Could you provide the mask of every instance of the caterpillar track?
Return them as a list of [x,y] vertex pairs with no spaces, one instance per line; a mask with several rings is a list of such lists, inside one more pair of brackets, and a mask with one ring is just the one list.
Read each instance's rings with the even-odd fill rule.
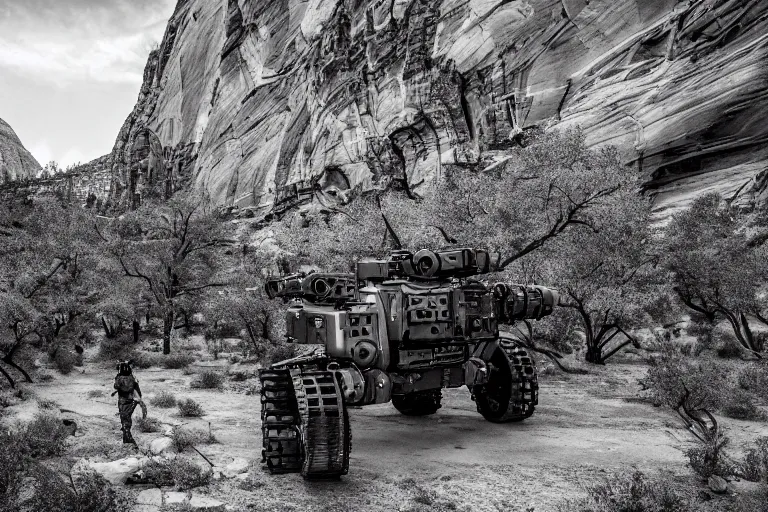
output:
[[496,352],[491,359],[491,364],[497,369],[492,374],[491,381],[484,389],[477,392],[474,397],[477,403],[477,409],[487,420],[499,423],[521,421],[532,415],[538,402],[538,383],[536,369],[534,361],[525,348],[510,340],[502,339]]
[[306,479],[320,479],[337,478],[348,472],[351,447],[351,434],[348,415],[339,386],[332,372],[324,370],[295,367],[290,369],[269,369],[260,371],[262,405],[263,461],[272,473],[300,472]]

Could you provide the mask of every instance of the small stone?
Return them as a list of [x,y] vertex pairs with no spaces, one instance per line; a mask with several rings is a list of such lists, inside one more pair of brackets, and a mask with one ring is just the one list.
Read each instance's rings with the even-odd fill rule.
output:
[[247,472],[249,467],[249,463],[247,459],[241,458],[236,458],[226,466],[223,471],[224,476],[228,478],[232,478],[239,474]]
[[151,505],[161,507],[163,502],[162,491],[156,488],[143,491],[139,493],[136,499],[136,504],[141,505]]
[[727,492],[727,482],[723,478],[716,475],[711,475],[708,480],[708,486],[714,493],[719,494],[723,494]]
[[209,497],[197,495],[193,495],[189,502],[189,507],[193,510],[212,512],[225,512],[225,503],[222,502]]
[[250,477],[250,473],[246,472],[247,473],[242,473],[235,476],[235,478],[241,481],[247,481]]

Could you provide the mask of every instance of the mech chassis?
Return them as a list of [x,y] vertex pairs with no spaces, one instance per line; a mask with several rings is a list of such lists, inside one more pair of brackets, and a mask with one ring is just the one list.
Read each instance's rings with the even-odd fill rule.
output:
[[348,473],[351,437],[347,407],[391,402],[401,414],[417,416],[433,414],[441,407],[441,388],[467,386],[480,414],[488,421],[501,423],[525,420],[532,415],[538,402],[538,383],[534,360],[520,343],[499,333],[498,325],[550,315],[558,300],[557,291],[544,287],[501,283],[487,284],[471,277],[490,272],[489,254],[481,249],[459,249],[443,251],[393,252],[387,260],[357,262],[355,274],[298,274],[267,281],[267,295],[292,302],[286,314],[286,337],[297,343],[319,345],[325,349],[278,363],[260,371],[263,444],[263,462],[272,473],[299,472],[307,479],[335,478]]

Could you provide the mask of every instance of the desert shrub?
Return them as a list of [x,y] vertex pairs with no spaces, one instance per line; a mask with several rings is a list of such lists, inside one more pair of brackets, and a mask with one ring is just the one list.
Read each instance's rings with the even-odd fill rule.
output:
[[722,431],[718,431],[716,435],[711,438],[705,440],[694,447],[689,449],[685,452],[689,459],[689,464],[695,473],[704,478],[708,478],[713,475],[726,476],[733,474],[735,468],[732,462],[725,457],[724,450],[729,443],[729,439]]
[[749,420],[761,420],[765,416],[761,410],[756,407],[750,394],[739,388],[734,388],[719,411],[725,416],[736,419]]
[[645,379],[645,383],[649,389],[650,397],[655,404],[677,407],[687,388],[691,392],[690,401],[697,408],[705,408],[709,410],[719,409],[724,403],[724,399],[729,387],[726,371],[709,361],[700,361],[684,356],[672,346],[665,346],[658,358],[652,360]]
[[744,459],[741,465],[741,473],[745,479],[751,481],[768,483],[768,437],[763,436],[758,438],[755,442],[753,447],[749,448],[746,452]]
[[739,344],[737,340],[729,337],[724,339],[721,347],[717,351],[718,357],[729,359],[740,358],[742,354],[742,348]]
[[189,365],[194,362],[194,358],[187,354],[176,353],[163,356],[160,361],[161,366],[166,369],[181,369]]
[[21,398],[17,397],[15,393],[9,390],[0,391],[0,408],[4,408],[9,407],[16,405],[21,402]]
[[179,414],[183,417],[199,417],[205,414],[201,406],[195,401],[191,399],[186,399],[178,402]]
[[130,334],[121,334],[115,338],[102,340],[99,349],[98,358],[103,361],[113,362],[129,360],[134,356],[135,348],[132,338]]
[[163,408],[169,408],[173,407],[177,405],[177,400],[175,396],[171,393],[167,391],[160,391],[157,395],[150,399],[150,403],[155,406]]
[[142,469],[144,476],[148,482],[158,486],[167,486],[172,485],[174,481],[171,468],[174,463],[174,460],[156,458],[152,458],[146,463]]
[[[51,358],[55,366],[59,371],[61,373],[65,375],[71,373],[78,361],[77,354],[65,347],[59,347],[51,354]],[[80,365],[82,365],[82,361],[80,361]]]
[[0,512],[9,512],[16,509],[14,505],[21,486],[23,463],[24,461],[22,451],[19,449],[21,440],[16,432],[0,432]]
[[28,423],[23,426],[21,439],[23,439],[24,447],[25,452],[34,457],[60,455],[64,452],[65,442],[69,434],[69,431],[58,417],[49,413],[40,412]]
[[194,462],[184,457],[177,457],[171,467],[171,471],[176,488],[180,490],[186,490],[207,485],[210,481],[212,474],[211,469],[204,469]]
[[223,387],[225,377],[223,373],[213,370],[205,370],[198,375],[190,384],[191,388],[206,389],[222,389]]
[[48,399],[42,398],[38,398],[37,400],[38,406],[39,408],[44,409],[54,409],[58,407],[58,405],[55,401]]
[[159,432],[162,425],[160,421],[156,418],[151,417],[143,418],[144,417],[137,419],[136,424],[141,432],[148,433]]
[[40,382],[49,382],[53,381],[55,377],[50,373],[46,372],[39,372],[37,376],[37,381]]
[[131,358],[135,367],[144,369],[149,368],[155,366],[160,366],[161,362],[161,356],[153,353],[142,352],[138,352],[138,351],[132,354]]
[[277,362],[295,357],[298,353],[298,349],[297,345],[292,343],[279,342],[269,346],[263,361],[264,365],[267,366]]
[[579,500],[570,500],[561,505],[560,510],[571,512],[680,512],[692,510],[682,497],[675,492],[665,481],[659,481],[649,482],[642,472],[636,470],[632,473],[615,475],[587,489],[587,497]]
[[171,438],[178,453],[180,453],[195,445],[197,441],[196,433],[180,427],[174,427],[172,431]]
[[88,398],[94,398],[103,397],[104,395],[104,391],[102,390],[91,390],[87,393]]
[[738,374],[737,379],[739,387],[744,390],[754,393],[764,399],[768,399],[768,367],[763,363],[758,365],[751,365],[741,369]]
[[90,470],[78,475],[72,480],[77,489],[77,494],[78,512],[110,512],[121,508],[118,504],[116,498],[116,494],[109,482],[99,474],[92,470]]

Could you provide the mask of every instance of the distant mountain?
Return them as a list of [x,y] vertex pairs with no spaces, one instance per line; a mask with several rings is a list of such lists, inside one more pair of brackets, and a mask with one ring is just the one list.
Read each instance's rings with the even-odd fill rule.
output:
[[40,164],[24,146],[10,125],[0,118],[0,184],[14,180],[37,176],[41,168]]
[[183,180],[206,190],[217,204],[254,208],[263,214],[320,189],[333,193],[387,179],[399,181],[416,194],[439,178],[445,165],[477,166],[514,147],[517,134],[530,127],[583,127],[589,146],[617,145],[626,164],[643,170],[647,190],[655,196],[657,210],[667,215],[706,191],[752,193],[756,175],[768,167],[768,33],[768,0],[369,0],[180,0],[159,49],[150,55],[137,105],[124,124],[111,155],[115,204],[136,203],[149,189],[173,189]]

